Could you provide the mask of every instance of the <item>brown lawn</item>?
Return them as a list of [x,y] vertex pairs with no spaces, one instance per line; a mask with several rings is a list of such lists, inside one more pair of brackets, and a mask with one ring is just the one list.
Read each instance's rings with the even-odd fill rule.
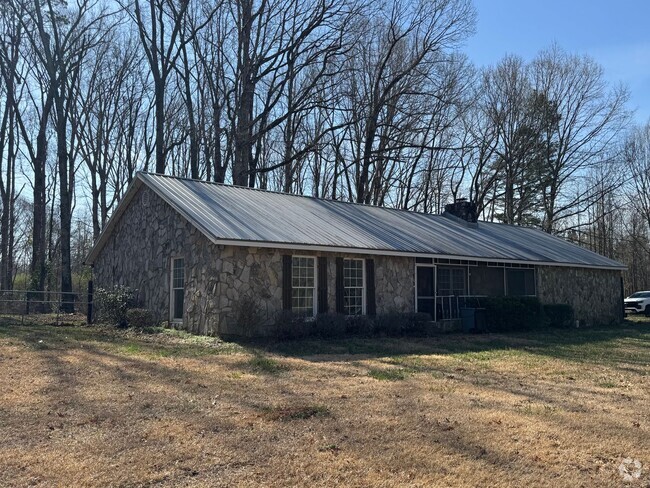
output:
[[[650,486],[650,324],[643,319],[615,328],[478,336],[452,335],[426,339],[357,339],[250,346],[159,330],[149,334],[78,325],[52,326],[5,318],[0,321],[0,486],[19,486],[546,486],[551,487]],[[639,477],[625,484],[618,467],[625,458],[637,459],[643,466]]]

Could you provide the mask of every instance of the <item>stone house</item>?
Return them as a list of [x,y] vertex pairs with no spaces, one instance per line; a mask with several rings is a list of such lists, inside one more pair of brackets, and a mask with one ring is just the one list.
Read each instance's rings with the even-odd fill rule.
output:
[[139,172],[85,262],[92,266],[95,287],[110,287],[121,284],[137,290],[140,304],[176,326],[201,334],[244,334],[243,324],[256,323],[255,334],[266,334],[282,309],[308,315],[331,312],[372,315],[393,312],[425,312],[437,321],[457,317],[466,297],[505,295],[536,295],[544,303],[564,303],[572,305],[578,319],[586,323],[610,323],[622,317],[621,264],[535,229],[476,221],[470,204],[451,204],[445,214],[437,215],[325,200]]

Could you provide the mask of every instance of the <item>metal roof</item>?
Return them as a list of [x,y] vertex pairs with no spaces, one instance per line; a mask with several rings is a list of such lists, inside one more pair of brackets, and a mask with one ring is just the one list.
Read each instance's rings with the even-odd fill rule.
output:
[[146,185],[215,243],[264,247],[288,248],[298,250],[323,250],[378,254],[440,257],[471,260],[617,269],[626,269],[622,264],[536,229],[495,223],[481,222],[474,228],[456,220],[444,216],[358,204],[341,202],[146,173],[139,173],[87,259],[88,264],[94,262],[116,222],[140,186]]

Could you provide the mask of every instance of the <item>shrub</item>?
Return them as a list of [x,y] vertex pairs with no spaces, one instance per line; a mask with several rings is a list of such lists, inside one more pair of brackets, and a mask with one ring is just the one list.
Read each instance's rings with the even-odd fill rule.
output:
[[342,337],[346,332],[346,316],[339,314],[320,314],[316,316],[311,332],[315,335],[322,338]]
[[126,286],[119,285],[111,289],[99,288],[97,289],[93,298],[94,304],[96,308],[96,316],[100,321],[109,323],[116,326],[125,327],[128,325],[127,314],[127,310],[135,305],[135,291]]
[[431,318],[428,314],[422,313],[411,313],[389,312],[389,313],[378,316],[375,322],[375,332],[381,334],[392,337],[407,336],[415,336],[419,337],[428,335],[431,328]]
[[304,338],[308,336],[311,328],[305,317],[302,315],[296,314],[290,311],[281,311],[278,315],[275,322],[276,335],[279,340],[295,340]]
[[126,310],[126,319],[128,326],[140,329],[145,329],[155,327],[159,325],[159,322],[153,312],[147,309],[141,308],[131,308]]
[[363,336],[371,336],[374,332],[375,325],[373,320],[374,319],[366,315],[355,315],[346,317],[346,334],[352,335]]
[[375,321],[375,327],[374,329],[375,333],[393,337],[401,336],[405,327],[406,322],[404,314],[396,312],[389,312],[385,314],[378,315]]
[[487,331],[496,332],[502,332],[524,330],[529,330],[541,328],[545,324],[543,309],[542,305],[536,297],[490,297],[480,300],[486,310],[485,318]]
[[403,330],[404,335],[416,337],[425,337],[432,331],[432,320],[430,315],[425,313],[407,313],[405,319],[405,327]]
[[545,304],[543,308],[549,327],[562,328],[571,328],[574,324],[574,310],[569,304]]

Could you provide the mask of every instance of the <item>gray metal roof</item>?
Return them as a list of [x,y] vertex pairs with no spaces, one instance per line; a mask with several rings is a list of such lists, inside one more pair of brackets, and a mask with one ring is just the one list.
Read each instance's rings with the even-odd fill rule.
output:
[[140,173],[87,259],[89,263],[93,262],[115,223],[138,188],[144,183],[215,243],[269,247],[284,247],[298,250],[319,249],[377,254],[411,255],[503,262],[518,262],[585,267],[625,269],[621,264],[536,229],[480,221],[476,229],[444,216],[357,204],[347,203],[144,173]]

